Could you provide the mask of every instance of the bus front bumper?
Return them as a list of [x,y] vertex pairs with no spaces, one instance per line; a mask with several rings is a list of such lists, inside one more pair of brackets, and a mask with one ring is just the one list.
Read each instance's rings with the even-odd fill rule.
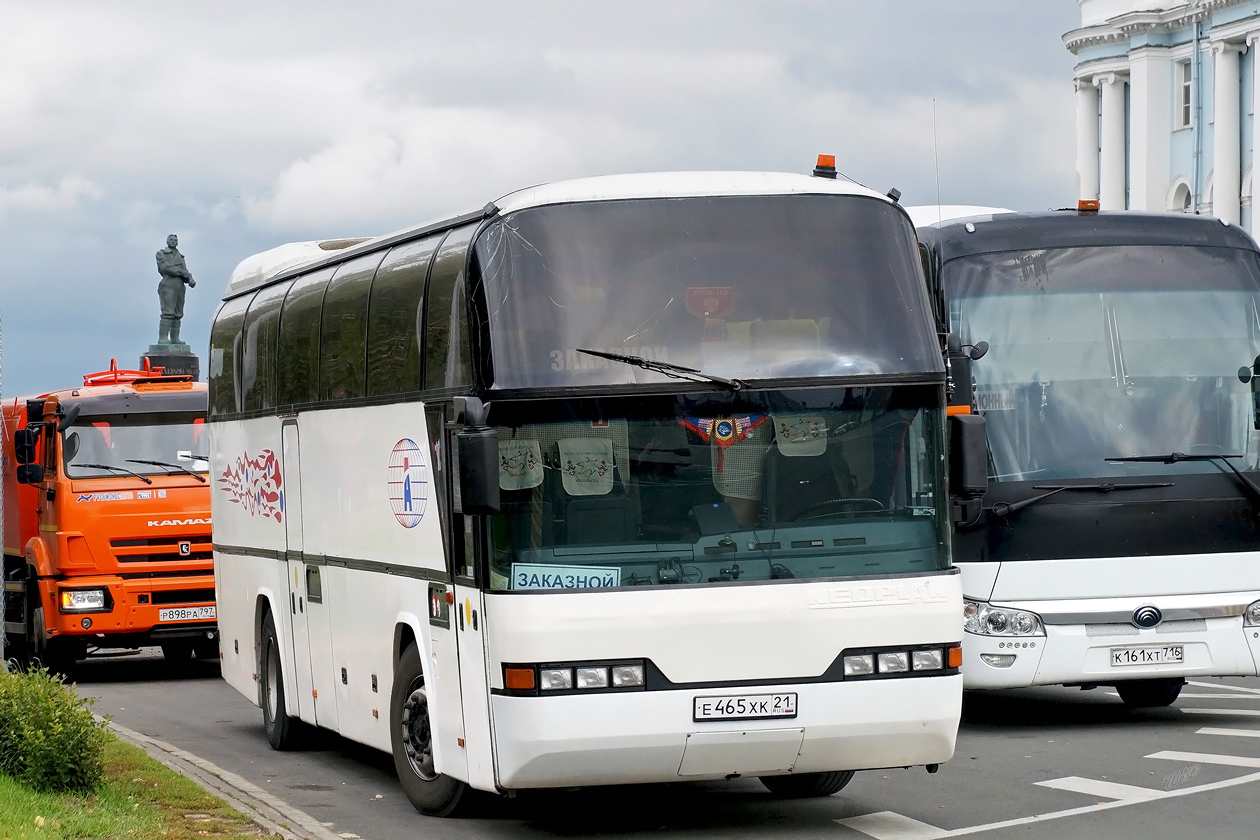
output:
[[[491,700],[499,786],[504,790],[717,779],[740,775],[772,775],[924,765],[945,762],[953,755],[961,707],[962,676],[946,676],[732,688],[524,697],[494,695]],[[797,717],[768,720],[693,721],[694,697],[796,692]]]

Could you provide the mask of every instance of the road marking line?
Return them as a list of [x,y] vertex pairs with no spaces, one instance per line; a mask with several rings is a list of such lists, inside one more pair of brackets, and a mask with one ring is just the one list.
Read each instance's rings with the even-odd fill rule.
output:
[[1213,688],[1256,695],[1260,695],[1260,689],[1254,689],[1227,684],[1202,682],[1198,681],[1188,680],[1186,684],[1198,687],[1209,688]]
[[1195,734],[1232,736],[1239,737],[1249,737],[1260,738],[1260,730],[1235,729],[1223,728],[1214,728],[1208,727],[1197,730]]
[[1100,780],[1073,776],[1062,778],[1035,782],[1036,785],[1054,789],[1069,791],[1118,800],[1139,801],[1162,798],[1166,796],[1166,792],[1148,788]]
[[1260,758],[1229,755],[1222,755],[1175,751],[1161,751],[1144,757],[1151,759],[1161,759],[1177,761],[1183,761],[1187,763],[1212,764],[1239,767],[1260,768]]
[[1188,699],[1186,698],[1196,699],[1233,700],[1260,701],[1260,696],[1245,694],[1217,693],[1183,693],[1179,694],[1178,699]]
[[1260,717],[1260,710],[1234,709],[1185,708],[1180,709],[1183,713],[1196,714],[1221,715],[1236,716]]
[[894,812],[886,811],[834,820],[838,824],[851,828],[878,840],[935,840],[949,836],[946,830],[924,823]]

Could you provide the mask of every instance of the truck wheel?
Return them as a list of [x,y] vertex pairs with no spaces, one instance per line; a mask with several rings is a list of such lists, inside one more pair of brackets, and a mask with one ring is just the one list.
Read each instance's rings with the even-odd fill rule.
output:
[[42,605],[30,611],[27,625],[28,635],[29,668],[42,667],[68,681],[74,678],[76,660],[86,655],[84,645],[76,644],[77,640],[66,639],[61,637],[47,638],[45,634],[44,609]]
[[1168,706],[1177,699],[1184,683],[1182,678],[1136,680],[1116,683],[1117,692],[1125,705],[1134,708],[1151,708]]
[[192,645],[186,642],[169,642],[161,645],[163,656],[167,663],[174,667],[179,667],[187,665],[193,653],[193,649]]
[[770,791],[779,797],[788,798],[805,798],[830,796],[844,788],[853,778],[855,770],[829,772],[794,774],[788,775],[760,777],[761,783]]
[[270,744],[275,750],[292,750],[297,748],[301,739],[302,724],[298,719],[289,715],[286,710],[282,663],[279,643],[272,616],[268,611],[263,620],[259,670],[260,688],[260,703],[262,707],[264,727]]
[[220,652],[219,644],[217,639],[197,643],[193,646],[192,650],[195,657],[200,660],[218,660]]
[[435,771],[432,743],[432,732],[420,656],[416,645],[412,642],[403,653],[395,671],[390,708],[391,738],[395,767],[402,787],[411,804],[421,813],[430,816],[450,816],[466,798],[467,784]]

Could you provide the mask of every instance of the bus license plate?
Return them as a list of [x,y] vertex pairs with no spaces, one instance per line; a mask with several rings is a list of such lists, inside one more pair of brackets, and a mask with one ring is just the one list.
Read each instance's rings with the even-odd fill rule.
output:
[[724,696],[699,696],[694,698],[693,717],[694,721],[717,720],[792,718],[797,716],[797,693],[777,693]]
[[1123,666],[1159,664],[1168,663],[1182,663],[1184,659],[1184,647],[1180,645],[1169,645],[1160,647],[1138,647],[1114,648],[1110,650],[1112,667]]
[[195,607],[187,607],[165,608],[159,610],[159,621],[163,622],[172,621],[203,620],[212,620],[217,618],[215,606],[197,606]]

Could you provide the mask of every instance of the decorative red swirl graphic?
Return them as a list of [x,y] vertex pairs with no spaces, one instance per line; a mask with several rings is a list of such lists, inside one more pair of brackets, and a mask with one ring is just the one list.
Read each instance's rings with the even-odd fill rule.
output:
[[272,450],[266,449],[253,459],[246,452],[237,457],[235,463],[227,467],[218,481],[221,489],[228,493],[232,502],[241,504],[251,515],[272,518],[278,523],[282,521],[284,502],[280,461]]

